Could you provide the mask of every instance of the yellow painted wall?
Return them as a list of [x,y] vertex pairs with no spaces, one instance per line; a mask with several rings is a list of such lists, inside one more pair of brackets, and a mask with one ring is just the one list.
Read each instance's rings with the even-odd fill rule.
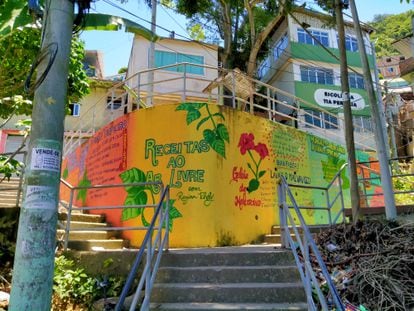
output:
[[[216,246],[228,238],[233,243],[243,244],[253,241],[270,232],[271,226],[279,223],[276,189],[277,178],[283,175],[289,183],[325,186],[345,161],[345,148],[300,131],[250,114],[222,106],[196,103],[192,104],[164,105],[135,111],[111,123],[101,130],[87,143],[67,158],[64,163],[64,178],[75,184],[105,184],[160,180],[171,186],[171,225],[170,246],[178,247]],[[152,187],[112,191],[88,191],[79,196],[77,204],[89,205],[118,204],[152,204],[158,201],[159,189]],[[108,212],[107,217],[113,225],[146,225],[151,220],[152,209],[144,209],[128,208],[123,211]],[[317,192],[309,194],[297,189],[294,194],[302,205],[322,204],[324,195]],[[328,220],[325,212],[305,212],[305,217],[309,223],[323,223]],[[129,238],[134,246],[139,246],[143,235],[135,232],[126,232],[125,237]]]

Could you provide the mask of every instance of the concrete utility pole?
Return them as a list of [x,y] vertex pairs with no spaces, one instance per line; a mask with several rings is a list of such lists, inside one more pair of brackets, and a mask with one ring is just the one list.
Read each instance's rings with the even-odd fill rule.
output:
[[381,182],[384,194],[386,218],[388,220],[392,220],[396,218],[396,209],[389,165],[386,147],[386,141],[381,126],[384,126],[381,121],[380,111],[376,102],[375,93],[367,56],[358,15],[354,0],[349,0],[351,10],[354,24],[354,28],[356,32],[361,60],[363,68],[365,84],[367,91],[372,113],[372,117],[374,122],[374,131],[377,149],[378,160],[380,164]]
[[335,0],[335,12],[338,31],[338,45],[340,56],[341,85],[343,105],[345,124],[345,137],[348,156],[349,169],[352,212],[352,217],[354,224],[360,217],[360,199],[358,183],[357,168],[355,150],[353,123],[350,98],[350,94],[348,74],[347,55],[346,57],[345,37],[344,22],[342,13],[343,5],[342,0]]
[[[390,97],[393,95],[390,95],[387,81],[384,82],[385,100],[385,113],[387,121],[388,127],[388,134],[391,145],[391,157],[393,158],[397,158],[398,156],[397,147],[396,143],[394,127],[393,112],[390,106],[391,102]],[[395,161],[392,162],[392,167],[396,167],[394,165]]]
[[43,33],[42,52],[48,54],[42,60],[38,68],[38,78],[48,69],[48,65],[52,64],[42,84],[36,89],[32,117],[32,127],[23,193],[23,205],[21,209],[13,272],[12,287],[9,310],[14,311],[30,310],[43,311],[49,311],[51,304],[56,240],[57,212],[63,136],[69,60],[74,11],[74,3],[69,0],[46,0],[43,22]]
[[[147,106],[152,106],[153,104],[154,80],[154,71],[150,71],[149,73],[148,71],[148,82],[147,101],[146,99]],[[156,30],[156,25],[157,5],[157,1],[155,0],[151,0],[152,17],[151,20],[151,31],[155,36]],[[149,68],[154,68],[155,66],[155,41],[151,40],[150,44],[149,57]]]

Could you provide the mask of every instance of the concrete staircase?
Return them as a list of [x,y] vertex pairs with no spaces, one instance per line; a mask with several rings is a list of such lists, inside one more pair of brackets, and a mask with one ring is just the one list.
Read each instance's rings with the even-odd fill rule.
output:
[[17,197],[19,185],[19,178],[10,178],[10,180],[9,181],[5,180],[4,181],[0,183],[0,208],[11,208],[20,207],[21,205],[21,201],[22,195],[21,193],[19,201],[17,201]]
[[[128,246],[129,244],[127,240],[117,238],[117,232],[113,231],[105,230],[108,226],[103,215],[83,214],[79,212],[72,212],[70,224],[70,229],[86,229],[81,231],[70,231],[69,235],[68,248],[70,249],[83,251],[96,250],[121,249]],[[62,226],[66,227],[67,212],[59,212],[59,221]],[[59,241],[64,237],[65,229],[57,229],[57,237]],[[92,228],[100,230],[86,230]]]
[[160,268],[153,289],[151,299],[151,310],[308,310],[304,290],[291,252],[287,250],[277,249],[273,246],[248,246],[244,247],[236,247],[171,250],[163,255]]
[[[271,233],[264,236],[264,243],[271,244],[281,244],[281,227],[278,225],[273,225],[271,229]],[[311,233],[318,233],[328,227],[330,226],[328,225],[317,225],[313,226],[308,226],[309,229]],[[298,227],[298,231],[301,235],[302,233],[302,229]]]

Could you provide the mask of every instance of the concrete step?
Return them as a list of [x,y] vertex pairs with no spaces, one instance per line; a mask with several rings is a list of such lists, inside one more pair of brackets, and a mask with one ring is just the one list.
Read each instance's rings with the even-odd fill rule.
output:
[[129,241],[120,239],[116,239],[100,240],[88,239],[90,240],[69,240],[68,243],[68,248],[74,250],[84,251],[103,250],[110,250],[126,248],[129,246]]
[[[70,225],[70,229],[75,229],[94,228],[102,228],[103,230],[108,226],[107,223],[91,222],[73,221],[71,219]],[[66,227],[66,221],[61,221],[61,225],[64,227]]]
[[161,262],[162,267],[170,266],[181,267],[219,266],[232,266],[278,265],[291,265],[293,261],[293,256],[290,252],[272,247],[225,247],[221,248],[197,249],[185,249],[177,251],[171,251],[163,255]]
[[307,311],[308,307],[306,303],[259,303],[255,304],[249,303],[164,303],[156,304],[154,303],[150,305],[150,310],[189,310],[193,311],[210,310],[222,311],[229,310],[261,310],[288,311],[292,310],[297,311]]
[[281,244],[282,242],[281,234],[268,234],[264,236],[264,243],[275,244]]
[[160,267],[157,274],[157,282],[164,283],[226,283],[240,283],[245,282],[250,283],[255,282],[264,283],[288,281],[294,279],[299,279],[299,274],[296,266],[284,266],[265,265],[261,266],[218,266],[196,267]]
[[271,246],[260,246],[211,248],[205,249],[189,249],[171,250],[163,255],[158,273],[152,290],[151,301],[151,310],[275,310],[307,310],[305,293],[291,252]]
[[[72,221],[83,222],[87,222],[102,223],[105,221],[105,217],[103,215],[87,214],[77,213],[75,212],[71,214],[71,223]],[[67,219],[67,213],[59,213],[59,220],[62,221],[68,220]]]
[[202,283],[155,283],[152,292],[151,300],[161,303],[168,302],[181,303],[196,302],[211,303],[215,302],[226,303],[292,303],[306,301],[304,290],[301,282],[282,283],[224,283],[220,284]]
[[[112,231],[98,230],[100,231],[70,231],[69,234],[69,240],[103,240],[110,239],[116,236],[116,232]],[[65,232],[63,229],[58,229],[57,232],[57,236],[63,236]]]

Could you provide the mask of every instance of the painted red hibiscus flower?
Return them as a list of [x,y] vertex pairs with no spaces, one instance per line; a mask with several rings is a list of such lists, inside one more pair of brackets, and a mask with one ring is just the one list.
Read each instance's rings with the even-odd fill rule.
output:
[[263,160],[267,155],[268,157],[269,153],[268,149],[266,145],[262,143],[258,143],[254,148],[254,149],[260,156],[261,160]]
[[[267,172],[264,170],[259,170],[260,165],[263,159],[264,159],[269,155],[269,151],[266,145],[267,144],[259,143],[255,146],[254,139],[254,135],[251,133],[244,133],[241,134],[238,146],[240,149],[240,154],[244,155],[248,153],[252,163],[247,163],[249,170],[253,173],[254,177],[249,182],[247,189],[249,193],[250,193],[258,189],[260,185],[259,179]],[[252,150],[256,151],[259,155],[260,159],[256,160],[251,151]]]
[[245,133],[241,134],[238,146],[242,155],[247,154],[245,153],[249,150],[253,150],[255,148],[254,139],[254,135],[251,133]]

